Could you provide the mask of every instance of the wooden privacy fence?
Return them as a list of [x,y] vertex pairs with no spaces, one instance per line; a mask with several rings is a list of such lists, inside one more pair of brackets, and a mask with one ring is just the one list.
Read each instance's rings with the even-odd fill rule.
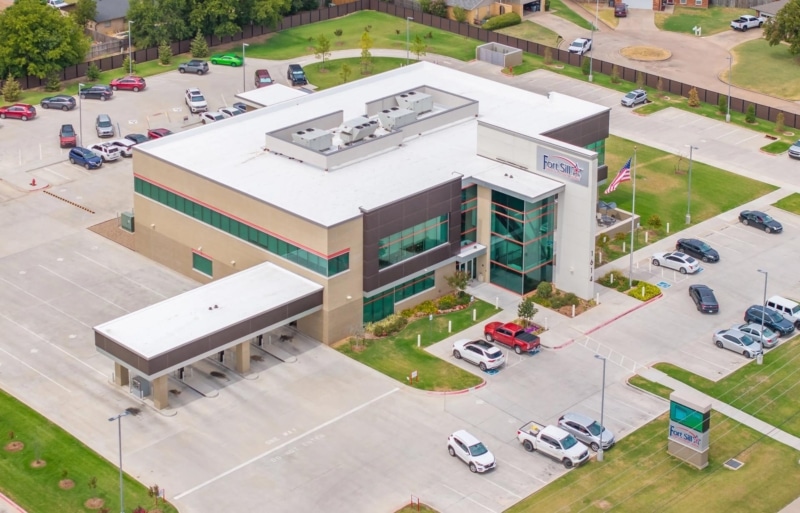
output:
[[[357,0],[351,3],[323,8],[285,17],[277,27],[247,26],[238,34],[221,38],[210,36],[205,38],[210,48],[290,28],[335,18],[363,10],[373,10],[401,18],[413,17],[414,22],[488,43],[498,43],[510,46],[535,55],[544,56],[547,46],[486,30],[473,25],[431,15],[409,7],[380,0]],[[638,73],[642,73],[646,85],[655,89],[660,78],[665,92],[688,98],[690,89],[696,88],[700,101],[715,105],[723,94],[621,65],[617,65],[620,78],[635,84]],[[729,104],[732,112],[745,113],[749,105],[755,105],[755,117],[774,122],[780,112],[784,112],[784,123],[786,127],[800,129],[800,108],[793,112],[732,97]],[[580,68],[582,57],[561,49],[551,48],[553,59]],[[85,62],[63,69],[60,80],[72,80],[85,76],[90,62]],[[121,67],[125,55],[121,54],[92,61],[103,71]],[[147,62],[158,59],[158,49],[154,47],[133,51],[135,63]],[[45,80],[29,76],[19,80],[22,88],[27,89],[44,86]],[[614,64],[593,58],[593,67],[600,73],[610,75]],[[170,43],[174,55],[190,52],[191,40]]]

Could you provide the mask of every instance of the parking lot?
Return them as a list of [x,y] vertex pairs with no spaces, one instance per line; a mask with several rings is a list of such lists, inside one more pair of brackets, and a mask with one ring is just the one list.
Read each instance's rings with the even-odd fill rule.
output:
[[[300,335],[280,346],[280,353],[293,356],[284,363],[259,350],[250,375],[236,375],[223,362],[201,361],[183,381],[170,379],[172,409],[159,413],[110,383],[112,363],[94,350],[92,326],[195,287],[195,283],[85,229],[132,208],[131,160],[109,163],[94,172],[66,163],[66,150],[58,149],[57,132],[61,123],[78,124],[78,112],[38,111],[40,117],[30,122],[4,120],[0,162],[0,331],[0,385],[62,426],[113,462],[117,456],[117,430],[106,418],[131,406],[143,409],[140,415],[123,420],[125,469],[147,485],[159,484],[185,513],[220,510],[259,511],[268,503],[270,511],[381,512],[400,508],[412,494],[446,513],[501,511],[565,472],[561,464],[523,450],[514,435],[524,421],[554,422],[563,411],[574,410],[599,418],[602,367],[594,357],[596,351],[608,357],[605,423],[621,437],[665,410],[665,403],[623,384],[636,366],[666,360],[713,379],[746,363],[740,355],[718,349],[711,344],[711,332],[741,321],[745,307],[760,300],[764,283],[758,268],[770,270],[769,293],[797,297],[800,290],[791,272],[800,244],[798,217],[766,207],[787,192],[777,192],[755,203],[784,223],[785,233],[771,236],[736,222],[736,212],[729,212],[679,235],[701,237],[720,250],[723,260],[690,277],[648,266],[650,252],[671,249],[672,239],[637,254],[635,277],[668,284],[663,298],[616,319],[632,303],[606,300],[594,311],[574,319],[550,317],[551,328],[575,342],[531,356],[508,355],[509,364],[496,375],[486,375],[487,386],[469,393],[454,395],[429,394],[410,389]],[[174,72],[148,78],[148,89],[140,93],[118,91],[109,102],[83,101],[83,136],[94,143],[94,117],[100,113],[109,114],[124,134],[159,127],[177,130],[191,129],[198,119],[186,113],[182,91],[197,86],[206,94],[211,110],[231,104],[242,85],[242,69],[214,66],[207,76],[182,75]],[[457,429],[467,429],[484,441],[499,459],[497,470],[477,476],[446,453],[446,435]],[[718,315],[700,315],[686,293],[690,283],[704,283],[714,288],[722,308]],[[430,350],[478,374],[477,367],[452,359],[449,339]],[[25,192],[31,177],[50,185],[49,194]],[[481,325],[458,337],[481,337]],[[247,77],[257,68],[248,58]]]

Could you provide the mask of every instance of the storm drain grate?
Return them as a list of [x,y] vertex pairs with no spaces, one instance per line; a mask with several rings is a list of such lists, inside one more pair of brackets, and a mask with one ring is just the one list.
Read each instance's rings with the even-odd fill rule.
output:
[[731,458],[724,463],[724,466],[733,470],[737,470],[742,467],[744,463],[738,460]]

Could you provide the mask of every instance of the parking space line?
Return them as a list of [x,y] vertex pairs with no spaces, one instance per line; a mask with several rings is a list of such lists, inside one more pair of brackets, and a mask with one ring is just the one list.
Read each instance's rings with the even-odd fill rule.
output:
[[[42,265],[37,266],[41,268],[48,272],[73,285],[95,297],[122,310],[125,313],[129,313],[129,311],[123,307],[107,299],[73,281],[46,267]],[[80,323],[86,325],[86,324],[82,322]]]
[[487,479],[487,481],[505,492],[506,493],[515,497],[519,499],[522,499],[523,497],[512,492],[489,479]]
[[685,350],[680,350],[681,353],[688,355],[696,359],[709,364],[715,367],[717,367],[724,370],[728,370],[728,368],[726,367],[700,357],[699,357],[695,354]]
[[542,483],[543,484],[548,484],[548,482],[544,480],[533,474],[532,474],[521,468],[504,461],[503,464],[504,467],[507,466],[512,468],[516,470],[520,473],[528,476]]
[[160,297],[164,298],[168,297],[166,295],[159,292],[136,281],[123,274],[116,271],[105,265],[100,262],[93,259],[88,256],[76,251],[75,254],[104,269],[130,282],[135,284],[140,287]]
[[184,497],[201,489],[269,455],[307,436],[325,428],[352,414],[357,412],[370,405],[400,390],[399,388],[394,388],[388,391],[321,424],[297,436],[234,467],[198,485],[175,496],[175,500],[179,500]]
[[0,351],[1,351],[22,365],[26,367],[57,386],[61,388],[66,392],[71,393],[71,390],[65,387],[51,378],[45,374],[37,370],[22,360],[3,349],[0,347]]
[[441,486],[459,495],[463,498],[493,513],[498,513],[490,508],[478,502],[466,495],[465,495],[457,490],[442,483],[440,483]]

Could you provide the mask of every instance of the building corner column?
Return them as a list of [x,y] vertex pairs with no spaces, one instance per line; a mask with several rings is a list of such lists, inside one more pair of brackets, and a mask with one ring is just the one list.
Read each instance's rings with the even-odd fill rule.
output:
[[168,399],[168,376],[165,375],[152,380],[152,396],[154,407],[157,409],[164,409],[169,406]]
[[128,368],[120,364],[115,362],[114,365],[114,383],[118,386],[125,386],[129,385],[129,372]]
[[235,346],[235,370],[241,374],[247,374],[250,370],[250,341],[248,340]]

